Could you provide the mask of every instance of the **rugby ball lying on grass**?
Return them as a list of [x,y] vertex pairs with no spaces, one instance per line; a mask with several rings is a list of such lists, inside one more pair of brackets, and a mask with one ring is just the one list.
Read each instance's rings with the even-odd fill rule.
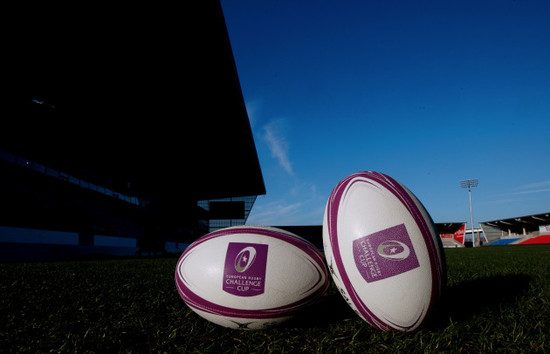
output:
[[384,330],[414,331],[423,323],[438,301],[446,278],[446,270],[442,244],[431,218],[419,200],[405,187],[389,176],[375,172],[360,172],[343,179],[333,190],[327,203],[323,225],[323,240],[326,260],[334,282],[347,302],[356,313],[374,327]]
[[240,226],[217,230],[198,239],[189,246],[181,256],[176,266],[175,279],[178,292],[186,304],[199,315],[212,322],[225,327],[247,329],[260,329],[273,326],[291,318],[300,310],[317,299],[327,291],[330,281],[323,257],[316,247],[304,239],[289,232],[274,228],[245,226]]

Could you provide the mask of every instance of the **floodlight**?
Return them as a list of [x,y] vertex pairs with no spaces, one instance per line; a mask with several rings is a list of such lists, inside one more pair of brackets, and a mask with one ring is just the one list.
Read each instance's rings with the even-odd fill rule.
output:
[[460,181],[460,187],[463,188],[467,188],[469,193],[470,212],[471,220],[472,243],[472,247],[475,247],[475,236],[474,231],[473,212],[472,205],[471,188],[473,187],[477,187],[478,185],[478,179],[466,179],[468,180],[464,180]]
[[478,179],[466,179],[468,180],[464,180],[460,181],[460,185],[462,188],[466,188],[470,189],[472,187],[477,187],[478,185]]

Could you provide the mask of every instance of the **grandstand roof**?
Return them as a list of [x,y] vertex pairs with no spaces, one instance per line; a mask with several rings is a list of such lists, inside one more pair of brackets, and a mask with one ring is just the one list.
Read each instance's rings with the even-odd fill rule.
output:
[[171,199],[177,204],[183,200],[220,198],[234,196],[265,194],[265,188],[221,7],[218,1],[198,1],[182,4],[104,4],[72,3],[70,7],[65,4],[43,3],[30,5],[13,2],[5,12],[11,22],[5,25],[11,30],[3,46],[3,93],[0,97],[2,124],[0,131],[0,149],[10,152],[84,180],[125,193],[129,186],[134,192],[154,198]]
[[[156,238],[200,234],[208,215],[197,204],[197,200],[260,195],[266,191],[222,10],[219,0],[178,3],[93,3],[11,2],[2,9],[7,17],[3,24],[10,30],[2,44],[3,59],[0,102],[0,225],[80,232],[84,240],[94,233]],[[121,195],[135,202],[121,202]]]
[[451,222],[449,223],[436,223],[436,227],[440,234],[444,234],[455,233],[459,229],[466,223],[464,222]]
[[538,231],[540,226],[546,225],[550,225],[550,213],[544,213],[540,214],[537,214],[505,219],[483,222],[481,223],[506,231],[510,230],[515,233],[523,233],[523,229],[528,232]]

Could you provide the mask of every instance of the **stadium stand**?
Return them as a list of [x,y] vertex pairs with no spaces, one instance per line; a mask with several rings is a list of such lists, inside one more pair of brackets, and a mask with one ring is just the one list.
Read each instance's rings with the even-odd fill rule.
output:
[[442,242],[444,248],[455,248],[464,247],[465,230],[466,224],[464,223],[437,223],[436,227],[439,231]]
[[531,215],[485,222],[480,223],[482,229],[489,240],[489,245],[541,244],[550,243],[550,213],[544,213]]
[[454,239],[450,238],[442,238],[442,243],[444,248],[459,248],[464,247],[464,244],[463,244],[459,242]]
[[497,241],[501,239],[503,236],[501,229],[494,227],[490,225],[486,225],[483,223],[480,224],[484,234],[488,241],[488,244],[492,244]]
[[541,235],[543,236],[539,236],[532,238],[528,239],[519,243],[517,243],[522,245],[529,244],[550,244],[550,235]]
[[[13,30],[3,43],[5,73],[0,81],[3,93],[0,97],[0,227],[0,259],[21,260],[30,254],[31,240],[48,240],[52,243],[32,243],[41,257],[73,254],[80,251],[104,253],[106,240],[132,246],[129,251],[150,254],[166,252],[166,244],[177,250],[210,230],[210,220],[236,219],[244,223],[256,196],[266,193],[262,174],[220,2],[216,0],[173,4],[110,4],[93,6],[81,3],[66,8],[64,4],[34,4],[10,3],[9,10]],[[61,244],[53,238],[64,238],[68,235],[77,240],[72,245]]]
[[519,240],[521,240],[521,238],[512,238],[508,239],[501,239],[490,243],[489,245],[491,246],[504,245],[508,245]]

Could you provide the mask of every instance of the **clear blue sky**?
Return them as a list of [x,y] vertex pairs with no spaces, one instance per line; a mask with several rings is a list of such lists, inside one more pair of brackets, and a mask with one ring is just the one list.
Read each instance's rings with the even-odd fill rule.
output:
[[459,188],[459,180],[479,178],[479,186],[472,192],[475,223],[550,211],[550,1],[544,1],[294,1],[256,1],[222,0],[224,15],[268,193],[258,198],[248,220],[249,224],[282,225],[321,225],[326,201],[332,189],[344,177],[357,171],[372,170],[388,174],[408,187],[424,204],[436,222],[465,222],[470,220],[467,190]]

